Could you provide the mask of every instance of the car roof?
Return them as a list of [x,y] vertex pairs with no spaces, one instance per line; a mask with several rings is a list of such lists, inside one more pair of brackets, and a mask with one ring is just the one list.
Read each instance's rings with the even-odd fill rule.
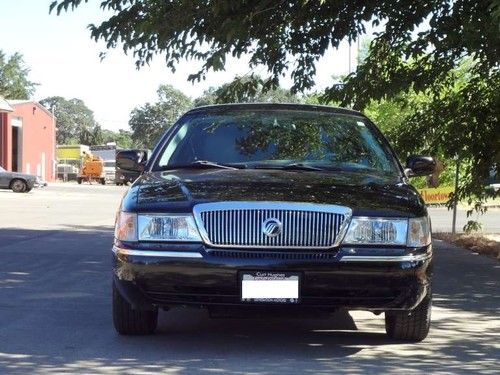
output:
[[344,108],[322,105],[303,104],[285,103],[233,103],[229,104],[224,104],[210,105],[197,107],[188,111],[187,114],[199,112],[223,112],[229,110],[287,110],[310,111],[317,111],[352,115],[366,117],[365,115],[358,111]]

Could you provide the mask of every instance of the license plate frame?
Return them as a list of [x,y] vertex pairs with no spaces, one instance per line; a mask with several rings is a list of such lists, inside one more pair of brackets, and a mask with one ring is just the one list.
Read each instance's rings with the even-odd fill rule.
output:
[[[241,271],[239,274],[240,300],[242,303],[257,304],[297,304],[301,302],[301,297],[300,293],[301,289],[302,276],[299,272],[276,271]],[[255,293],[262,293],[260,297]]]

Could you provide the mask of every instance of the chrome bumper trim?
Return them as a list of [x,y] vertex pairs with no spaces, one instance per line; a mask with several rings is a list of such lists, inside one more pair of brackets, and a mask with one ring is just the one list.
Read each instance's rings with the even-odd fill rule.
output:
[[203,257],[200,253],[196,252],[188,252],[166,251],[158,251],[140,250],[126,249],[114,246],[112,250],[115,254],[120,255],[138,256],[153,257],[157,257],[180,258],[201,258]]
[[430,254],[420,254],[416,255],[391,256],[344,256],[339,260],[342,262],[413,262],[424,261],[431,258],[433,256]]
[[[112,250],[115,254],[120,255],[156,257],[181,258],[203,258],[202,254],[198,252],[162,251],[138,250],[126,249],[115,246],[114,245]],[[340,262],[415,262],[429,260],[433,256],[430,254],[420,254],[418,255],[392,256],[376,256],[378,255],[370,256],[343,256],[340,260]]]

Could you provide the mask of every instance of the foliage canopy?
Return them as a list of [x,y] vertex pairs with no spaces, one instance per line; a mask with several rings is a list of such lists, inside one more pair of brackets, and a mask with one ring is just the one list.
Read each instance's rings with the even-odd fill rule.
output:
[[[101,7],[114,13],[109,19],[97,25],[89,25],[94,40],[104,40],[108,48],[121,47],[127,53],[133,53],[138,67],[148,63],[157,53],[164,56],[168,67],[174,70],[183,58],[203,61],[202,68],[188,77],[193,82],[203,79],[208,71],[224,70],[227,56],[250,56],[250,67],[265,66],[268,71],[261,83],[264,89],[277,88],[282,75],[289,74],[293,81],[292,91],[299,92],[313,88],[315,84],[316,62],[330,48],[338,47],[341,42],[358,40],[372,26],[376,32],[367,54],[354,72],[326,90],[321,97],[322,102],[332,102],[362,110],[375,101],[403,98],[409,93],[426,96],[405,120],[405,127],[397,129],[393,137],[400,152],[429,152],[449,159],[457,157],[470,167],[455,198],[462,198],[474,194],[480,198],[484,192],[484,181],[499,168],[500,98],[500,0],[386,0],[376,1],[300,0],[296,1],[256,0],[210,0],[202,1],[180,0],[102,0]],[[89,0],[54,0],[50,8],[58,13],[76,8]],[[252,84],[240,83],[239,90],[254,90]],[[471,62],[460,77],[460,69],[466,58]]]
[[39,102],[50,110],[54,110],[57,125],[56,140],[58,144],[80,144],[91,145],[98,144],[102,142],[101,128],[95,119],[93,113],[85,104],[81,99],[67,99],[57,96],[45,98]]
[[[203,69],[192,74],[190,80],[200,80],[208,70],[223,70],[227,55],[238,57],[249,53],[251,66],[264,65],[268,68],[270,84],[276,84],[283,73],[290,72],[294,82],[293,89],[299,91],[314,87],[315,64],[329,47],[338,47],[342,40],[355,40],[365,33],[369,24],[382,28],[374,40],[370,54],[356,76],[370,79],[370,84],[361,92],[347,88],[341,92],[345,97],[359,102],[372,96],[379,87],[397,92],[412,84],[425,85],[446,73],[464,56],[473,56],[480,61],[480,69],[486,70],[498,65],[500,54],[499,12],[500,2],[496,0],[438,0],[418,1],[410,0],[354,1],[310,0],[288,1],[262,0],[212,0],[202,1],[180,0],[103,0],[100,7],[115,12],[113,16],[99,25],[90,25],[91,35],[96,40],[103,39],[109,48],[121,45],[125,52],[132,52],[139,66],[149,62],[156,54],[163,53],[168,66],[174,69],[182,58],[203,60]],[[75,7],[88,0],[54,0],[50,9],[59,12]],[[414,59],[414,63],[404,64],[401,57]],[[417,33],[418,27],[427,23],[428,27]]]
[[130,127],[132,131],[132,140],[136,146],[151,149],[166,129],[172,125],[183,113],[192,107],[191,99],[181,92],[169,85],[160,85],[157,91],[158,99],[157,103],[147,103],[141,107],[136,108],[132,111],[129,122]]
[[198,98],[194,99],[194,106],[231,103],[247,103],[252,102],[275,103],[296,103],[301,102],[301,98],[291,92],[281,87],[276,87],[272,89],[266,89],[264,81],[259,77],[252,74],[251,76],[237,77],[232,81],[224,84],[217,88],[211,87]]
[[25,66],[23,58],[21,54],[15,53],[9,57],[6,56],[4,52],[0,49],[0,95],[8,99],[29,99],[34,92],[37,84],[29,80],[28,76],[30,69]]

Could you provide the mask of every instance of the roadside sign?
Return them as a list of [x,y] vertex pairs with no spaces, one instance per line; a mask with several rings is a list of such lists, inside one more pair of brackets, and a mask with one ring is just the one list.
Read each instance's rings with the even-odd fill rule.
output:
[[440,187],[438,188],[430,188],[418,189],[419,192],[426,204],[435,204],[446,203],[449,199],[450,194],[454,191],[454,187]]

